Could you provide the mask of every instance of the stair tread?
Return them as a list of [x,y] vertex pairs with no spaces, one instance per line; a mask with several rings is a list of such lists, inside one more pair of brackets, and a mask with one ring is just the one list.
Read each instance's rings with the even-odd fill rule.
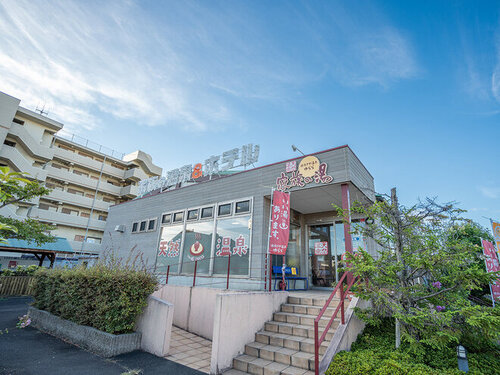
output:
[[[316,315],[315,315],[299,313],[286,312],[280,311],[273,314],[285,315],[289,315],[294,316],[312,318],[314,319],[318,316]],[[325,320],[329,320],[332,318],[330,317],[325,317],[323,315],[320,319]],[[340,319],[337,317],[334,320]]]
[[[293,340],[303,342],[314,343],[314,339],[300,336],[271,332],[262,330],[256,333],[274,337],[278,337],[280,338]],[[327,346],[330,341],[330,340],[325,339],[321,345],[323,346]],[[261,345],[266,345],[255,341],[250,344],[252,344],[257,343]]]
[[[284,375],[287,374],[293,375],[298,374],[298,375],[309,374],[309,365],[310,361],[314,361],[314,354],[310,353],[302,352],[291,349],[286,348],[282,348],[278,352],[286,354],[296,358],[300,357],[305,359],[308,362],[307,369],[301,367],[297,367],[290,364],[282,363],[275,361],[266,360],[261,358],[245,354],[239,355],[233,359],[237,361],[245,362],[254,366],[265,368],[266,367],[273,367],[279,369],[280,373]],[[320,358],[321,361],[321,355]]]

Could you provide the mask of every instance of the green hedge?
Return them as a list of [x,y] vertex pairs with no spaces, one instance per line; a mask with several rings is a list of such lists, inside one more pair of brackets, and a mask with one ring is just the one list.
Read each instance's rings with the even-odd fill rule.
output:
[[[367,374],[384,375],[453,375],[463,374],[458,368],[456,351],[455,347],[448,347],[442,350],[438,350],[422,345],[417,348],[411,348],[403,343],[399,350],[394,349],[395,338],[394,333],[394,326],[388,322],[380,326],[367,326],[364,331],[353,344],[350,352],[341,352],[336,355],[327,370],[326,375],[363,375]],[[468,356],[470,374],[479,375],[495,375],[500,374],[500,352],[497,347],[485,343],[473,351],[469,351]],[[470,350],[471,345],[465,346]]]
[[33,287],[34,307],[47,311],[53,314],[81,325],[90,326],[103,331],[114,334],[128,333],[134,331],[136,320],[142,312],[147,303],[147,297],[154,292],[157,282],[155,276],[144,271],[135,270],[100,264],[90,268],[58,269],[41,269],[36,272]]

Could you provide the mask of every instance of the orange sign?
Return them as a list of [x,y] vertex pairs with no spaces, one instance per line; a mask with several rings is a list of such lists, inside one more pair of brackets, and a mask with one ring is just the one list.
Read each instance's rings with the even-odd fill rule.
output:
[[298,169],[300,174],[304,177],[313,177],[318,170],[319,172],[319,169],[320,163],[318,158],[314,156],[308,156],[304,158],[303,158],[300,163]]

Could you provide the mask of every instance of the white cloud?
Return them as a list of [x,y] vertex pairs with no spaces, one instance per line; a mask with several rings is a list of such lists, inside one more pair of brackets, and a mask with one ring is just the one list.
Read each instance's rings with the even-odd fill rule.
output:
[[51,116],[66,124],[69,130],[90,129],[100,124],[97,112],[147,125],[165,125],[200,131],[223,128],[238,121],[233,100],[256,100],[288,102],[301,85],[322,79],[329,71],[337,81],[349,86],[375,84],[386,87],[395,81],[414,77],[418,70],[409,41],[383,18],[377,22],[366,22],[364,17],[340,10],[332,13],[332,19],[318,24],[314,13],[304,19],[302,7],[293,3],[278,13],[286,20],[295,17],[302,20],[305,34],[301,28],[290,38],[290,45],[283,46],[283,40],[273,35],[281,29],[272,21],[264,22],[262,15],[247,8],[245,4],[173,2],[154,4],[159,14],[144,10],[141,2],[127,1],[100,2],[4,0],[0,7],[0,90],[21,99],[24,106],[33,108],[40,103],[46,103],[51,110]]
[[488,198],[495,199],[500,198],[500,188],[494,187],[479,186],[478,188],[481,193],[486,197]]

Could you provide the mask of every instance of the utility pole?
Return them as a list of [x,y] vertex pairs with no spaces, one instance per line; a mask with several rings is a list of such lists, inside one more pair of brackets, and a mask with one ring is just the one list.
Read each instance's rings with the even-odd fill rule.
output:
[[[397,262],[400,263],[401,261],[402,236],[400,231],[401,227],[401,222],[400,213],[396,191],[396,188],[391,188],[391,205],[393,209],[393,213],[395,221],[395,250]],[[396,317],[395,322],[395,332],[396,340],[395,345],[396,349],[400,347],[401,342],[400,325],[400,321]],[[399,292],[396,290],[398,302],[401,297]],[[400,273],[398,273],[398,277],[401,277]]]

